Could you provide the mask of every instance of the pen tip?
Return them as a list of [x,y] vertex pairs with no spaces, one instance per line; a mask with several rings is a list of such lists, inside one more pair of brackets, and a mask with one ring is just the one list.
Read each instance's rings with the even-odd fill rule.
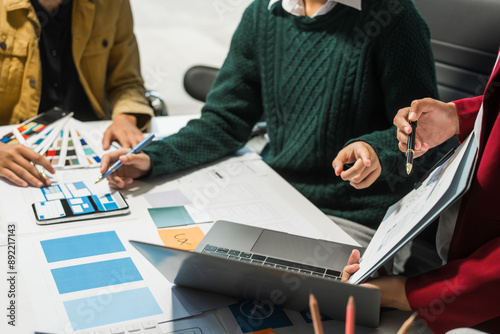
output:
[[408,163],[407,165],[406,163],[406,171],[408,175],[411,173],[412,169],[412,164]]
[[102,176],[98,176],[100,177],[95,181],[95,185],[96,184],[102,181],[103,180]]

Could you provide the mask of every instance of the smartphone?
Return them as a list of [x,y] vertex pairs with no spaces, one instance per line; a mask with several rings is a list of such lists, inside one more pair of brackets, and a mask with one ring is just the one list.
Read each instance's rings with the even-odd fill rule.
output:
[[34,203],[31,205],[38,225],[44,225],[90,219],[127,214],[129,213],[129,207],[122,195],[118,192],[101,195],[93,195],[73,198],[52,200]]

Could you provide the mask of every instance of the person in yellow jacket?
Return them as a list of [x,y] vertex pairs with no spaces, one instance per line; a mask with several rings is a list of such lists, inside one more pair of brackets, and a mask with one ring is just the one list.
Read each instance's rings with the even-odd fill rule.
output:
[[[138,47],[133,31],[133,20],[129,0],[1,0],[0,5],[0,125],[17,124],[55,106],[75,112],[74,118],[84,120],[112,119],[113,123],[106,131],[103,138],[103,149],[108,149],[112,141],[116,140],[124,147],[132,147],[143,138],[141,130],[146,128],[153,114],[145,96],[144,82],[141,76]],[[0,144],[0,175],[18,185],[26,187],[30,184],[38,187],[49,185],[50,181],[42,179],[31,161],[40,165],[51,173],[55,172],[49,162],[41,156],[21,145]]]

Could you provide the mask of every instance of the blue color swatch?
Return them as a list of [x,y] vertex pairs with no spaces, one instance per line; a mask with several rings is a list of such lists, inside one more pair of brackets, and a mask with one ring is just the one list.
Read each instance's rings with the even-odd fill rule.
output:
[[99,262],[90,263],[53,269],[51,271],[59,292],[61,294],[102,287],[137,281],[139,281],[143,279],[130,257],[129,258],[117,259]]
[[79,299],[63,302],[74,331],[125,321],[161,314],[162,311],[148,287],[136,289]]
[[109,231],[107,232],[102,232],[61,238],[41,241],[41,245],[48,263],[105,254],[125,251],[124,247],[117,235],[115,231]]

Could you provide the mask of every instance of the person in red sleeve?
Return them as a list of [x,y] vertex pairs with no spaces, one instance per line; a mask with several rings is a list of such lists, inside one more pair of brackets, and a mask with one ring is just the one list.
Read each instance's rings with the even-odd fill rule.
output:
[[[386,276],[371,280],[364,284],[381,290],[381,305],[406,310],[413,310],[436,333],[443,333],[454,328],[470,327],[496,334],[500,331],[500,115],[500,64],[498,60],[485,91],[482,96],[446,103],[430,99],[415,100],[409,107],[400,110],[394,119],[394,125],[398,128],[397,135],[400,150],[405,152],[407,139],[412,130],[408,121],[418,121],[418,129],[416,134],[415,157],[420,156],[456,134],[461,142],[475,129],[480,129],[478,157],[470,189],[458,202],[441,215],[436,241],[444,265],[438,269],[410,278],[399,276]],[[343,280],[345,281],[359,269],[359,252],[354,251],[344,271]]]

